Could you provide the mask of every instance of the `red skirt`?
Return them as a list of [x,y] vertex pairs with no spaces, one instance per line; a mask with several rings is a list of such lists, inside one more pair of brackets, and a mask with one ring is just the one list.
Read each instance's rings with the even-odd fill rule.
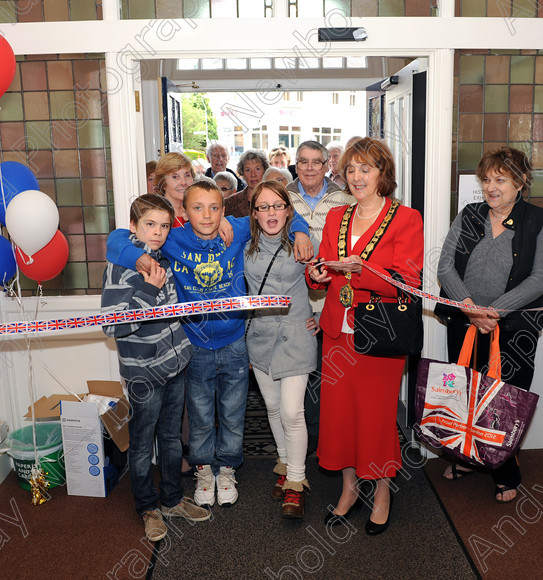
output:
[[405,357],[376,357],[355,353],[353,345],[353,335],[343,333],[335,340],[323,332],[323,360],[322,367],[319,441],[317,453],[320,466],[329,470],[339,470],[349,467],[354,467],[359,478],[375,480],[385,477],[393,477],[402,465],[401,453],[396,423],[398,399]]

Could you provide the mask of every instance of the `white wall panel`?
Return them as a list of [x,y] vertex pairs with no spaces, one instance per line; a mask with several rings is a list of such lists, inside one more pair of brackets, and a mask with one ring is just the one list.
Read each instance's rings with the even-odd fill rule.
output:
[[[97,328],[33,334],[29,336],[28,346],[24,336],[10,335],[0,339],[0,363],[2,371],[2,379],[0,383],[0,416],[7,420],[12,430],[24,426],[24,417],[31,400],[29,388],[29,369],[33,371],[36,399],[47,395],[64,392],[63,385],[69,390],[76,393],[87,393],[86,380],[91,379],[119,380],[117,357],[114,341],[106,337],[101,330]],[[43,320],[97,314],[100,310],[100,298],[90,297],[47,298],[47,303],[40,308],[37,319]],[[0,299],[3,322],[15,322],[21,320],[34,320],[35,299],[26,300],[27,315],[23,317],[15,300],[3,297]]]

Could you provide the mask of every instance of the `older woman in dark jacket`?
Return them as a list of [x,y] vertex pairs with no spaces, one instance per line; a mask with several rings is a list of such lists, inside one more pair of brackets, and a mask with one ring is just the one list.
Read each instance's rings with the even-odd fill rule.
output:
[[[531,179],[531,166],[525,154],[515,149],[505,147],[485,154],[475,171],[483,187],[484,202],[466,206],[456,217],[446,238],[439,263],[438,276],[444,295],[458,301],[490,307],[488,311],[461,310],[439,306],[435,312],[447,325],[449,358],[452,363],[457,360],[466,331],[471,323],[479,329],[476,367],[479,371],[488,363],[489,333],[499,325],[502,366],[502,380],[528,391],[533,379],[535,354],[540,331],[543,326],[543,313],[523,312],[518,310],[543,306],[543,209],[526,203],[521,195],[529,186]],[[495,483],[495,499],[503,503],[515,500],[521,476],[517,458],[513,458],[491,473]],[[472,472],[468,466],[461,463],[449,466],[443,476],[448,479],[457,479]]]

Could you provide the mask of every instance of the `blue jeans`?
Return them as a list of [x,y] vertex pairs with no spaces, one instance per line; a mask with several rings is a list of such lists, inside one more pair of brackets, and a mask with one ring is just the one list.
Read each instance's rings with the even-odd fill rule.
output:
[[166,507],[172,507],[178,504],[184,496],[181,481],[182,460],[181,427],[184,399],[184,374],[181,373],[162,386],[153,388],[143,383],[132,383],[128,390],[131,407],[131,418],[129,424],[130,445],[129,450],[129,465],[132,488],[137,512],[141,515],[148,510],[152,510],[158,507],[158,497],[153,481],[152,456],[155,431],[158,445],[158,462],[160,473],[160,503]]
[[[221,466],[230,466],[235,468],[242,464],[243,456],[243,442],[244,420],[247,399],[249,362],[244,337],[216,350],[210,350],[195,346],[193,356],[186,370],[187,406],[190,426],[189,439],[190,454],[189,461],[192,465],[211,465],[215,474]],[[218,428],[215,420],[216,414],[218,418]]]

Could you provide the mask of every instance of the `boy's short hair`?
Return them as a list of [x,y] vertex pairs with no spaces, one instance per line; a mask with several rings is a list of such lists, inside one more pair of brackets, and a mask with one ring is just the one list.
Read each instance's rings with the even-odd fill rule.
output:
[[221,204],[224,205],[224,201],[222,192],[213,180],[199,180],[193,184],[188,187],[185,191],[183,199],[183,206],[186,210],[187,206],[187,200],[190,194],[190,192],[196,189],[201,189],[207,192],[216,191],[220,196],[221,200]]
[[132,203],[130,209],[130,221],[135,224],[149,211],[156,210],[164,211],[168,213],[170,217],[170,223],[173,224],[175,217],[175,210],[169,201],[161,195],[157,194],[143,194],[135,199]]

